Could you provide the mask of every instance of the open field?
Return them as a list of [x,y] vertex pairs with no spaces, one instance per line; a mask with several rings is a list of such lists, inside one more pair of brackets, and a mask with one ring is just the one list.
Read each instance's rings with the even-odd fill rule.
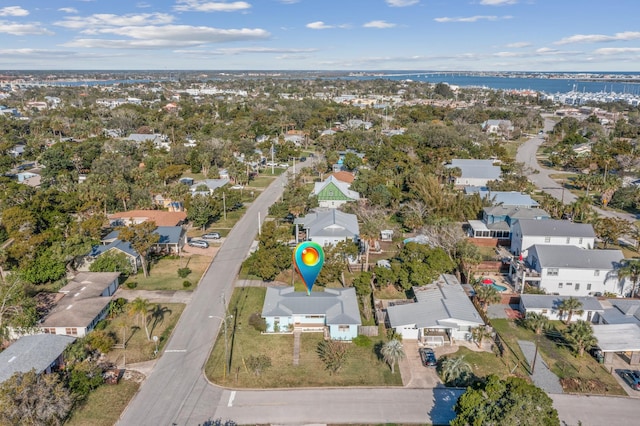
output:
[[[388,366],[376,356],[375,347],[386,339],[383,335],[371,338],[372,344],[367,347],[359,347],[351,343],[345,343],[348,347],[349,357],[345,365],[337,374],[331,375],[326,369],[316,353],[318,344],[323,340],[322,333],[302,333],[301,338],[301,345],[299,366],[293,366],[293,334],[269,335],[262,334],[249,325],[249,318],[252,313],[261,312],[265,292],[265,288],[236,288],[228,309],[234,316],[228,325],[228,352],[231,359],[230,375],[225,373],[225,340],[223,330],[220,334],[205,368],[205,373],[210,380],[221,385],[239,387],[262,388],[330,386],[399,386],[403,383],[398,370],[394,375]],[[246,366],[246,358],[251,355],[268,355],[273,365],[260,375],[256,375]]]
[[[208,256],[192,254],[177,257],[165,257],[153,262],[150,267],[150,277],[144,277],[141,271],[138,275],[128,277],[128,278],[122,285],[128,288],[128,283],[134,282],[137,283],[135,289],[142,290],[185,290],[183,283],[186,279],[193,284],[188,289],[196,286],[207,268],[212,259]],[[193,271],[185,278],[180,278],[177,273],[177,269],[189,267]]]
[[136,382],[131,380],[122,380],[116,385],[109,385],[105,384],[94,390],[82,404],[74,409],[70,418],[65,424],[69,426],[111,426],[115,424],[126,407],[137,391],[140,385]]

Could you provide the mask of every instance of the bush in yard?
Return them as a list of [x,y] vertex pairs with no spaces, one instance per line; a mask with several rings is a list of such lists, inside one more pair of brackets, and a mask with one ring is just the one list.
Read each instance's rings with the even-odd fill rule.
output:
[[137,282],[135,281],[131,281],[126,284],[129,289],[135,289],[137,286]]
[[264,370],[268,369],[272,365],[270,357],[266,355],[262,354],[257,356],[252,355],[248,356],[245,361],[248,369],[252,371],[258,377]]
[[104,380],[102,375],[103,370],[95,364],[88,361],[84,361],[73,365],[68,373],[68,386],[74,397],[81,399],[86,398],[90,392],[104,383]]
[[185,280],[184,282],[183,280],[183,287],[185,288],[189,288],[192,284],[189,280]]
[[249,319],[249,325],[250,325],[260,332],[265,332],[267,328],[266,320],[258,313],[252,313]]
[[322,341],[318,344],[317,352],[320,358],[324,362],[326,370],[329,370],[330,374],[335,374],[343,367],[348,357],[348,348],[347,344],[338,341],[330,340]]
[[179,268],[178,271],[178,276],[181,278],[186,278],[192,271],[190,268],[186,267],[184,268]]
[[372,343],[371,339],[367,336],[363,335],[358,335],[357,337],[352,340],[353,344],[354,344],[359,347],[369,347],[373,344]]
[[97,350],[103,353],[109,352],[112,348],[116,341],[113,335],[103,330],[94,330],[86,335],[86,342],[92,349]]

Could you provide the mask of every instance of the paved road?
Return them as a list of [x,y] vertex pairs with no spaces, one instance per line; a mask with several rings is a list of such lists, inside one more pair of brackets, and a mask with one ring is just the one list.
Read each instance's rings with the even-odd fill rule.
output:
[[[533,184],[540,189],[548,193],[555,198],[564,202],[564,204],[572,204],[578,197],[562,187],[562,185],[550,177],[551,174],[562,174],[563,172],[556,170],[545,168],[538,163],[537,156],[537,151],[544,141],[544,136],[536,136],[523,143],[518,149],[516,155],[516,161],[525,164],[525,174]],[[594,209],[601,217],[616,217],[633,222],[637,220],[636,216],[628,213],[612,211],[594,207]],[[547,118],[544,125],[545,132],[552,130],[555,122]]]
[[223,295],[228,303],[241,262],[245,259],[257,232],[259,212],[262,219],[266,217],[268,207],[282,195],[286,175],[282,174],[251,204],[246,213],[229,234],[193,294],[192,299],[185,309],[161,357],[121,418],[120,425],[188,425],[202,423],[215,413],[214,409],[223,390],[210,385],[205,379],[202,371],[221,324],[225,311],[221,300]]

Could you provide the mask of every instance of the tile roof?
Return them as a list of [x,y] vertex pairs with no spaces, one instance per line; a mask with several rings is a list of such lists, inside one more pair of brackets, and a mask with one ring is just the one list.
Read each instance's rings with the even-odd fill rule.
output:
[[345,171],[340,171],[338,172],[332,173],[331,176],[342,182],[345,182],[349,184],[354,183],[352,182],[356,179],[353,173]]
[[75,337],[63,335],[39,334],[23,336],[1,353],[0,354],[0,383],[4,382],[17,372],[27,372],[33,369],[38,373],[45,371],[64,351],[68,345],[75,341]]
[[179,225],[186,220],[186,212],[171,212],[160,210],[132,210],[132,211],[116,213],[109,215],[109,219],[121,219],[125,220],[132,219],[139,222],[152,221],[158,226],[175,226]]

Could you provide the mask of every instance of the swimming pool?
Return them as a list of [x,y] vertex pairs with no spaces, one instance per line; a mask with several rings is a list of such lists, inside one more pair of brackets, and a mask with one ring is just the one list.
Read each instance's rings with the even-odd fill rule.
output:
[[500,292],[504,291],[508,289],[506,286],[501,286],[503,285],[496,284],[495,280],[490,278],[486,278],[482,280],[482,284],[485,285],[489,285],[495,289],[496,290]]

